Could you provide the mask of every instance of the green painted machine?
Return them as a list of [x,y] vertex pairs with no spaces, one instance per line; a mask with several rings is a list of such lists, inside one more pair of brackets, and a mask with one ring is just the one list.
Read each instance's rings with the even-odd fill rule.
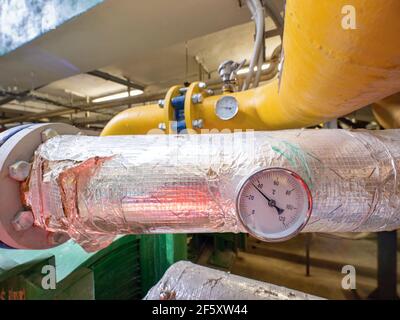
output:
[[[159,235],[139,236],[129,235],[117,239],[108,247],[95,253],[87,253],[73,241],[69,241],[55,248],[44,250],[24,250],[0,249],[0,300],[51,299],[61,300],[66,299],[118,299],[122,300],[139,299],[160,279],[168,267],[178,260],[187,259],[186,236]],[[55,266],[56,274],[56,284],[55,289],[44,289],[42,283],[46,275],[47,266]]]

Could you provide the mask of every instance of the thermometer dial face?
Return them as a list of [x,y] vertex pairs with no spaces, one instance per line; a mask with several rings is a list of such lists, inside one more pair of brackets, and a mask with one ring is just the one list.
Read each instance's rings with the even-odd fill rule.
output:
[[229,120],[235,117],[238,112],[238,103],[236,99],[232,96],[224,96],[217,101],[215,107],[215,112],[218,117],[222,120]]
[[310,191],[308,187],[301,177],[294,172],[283,168],[269,168],[256,172],[244,181],[239,190],[236,203],[238,216],[243,224],[250,234],[259,239],[272,242],[286,240],[293,237],[301,231],[307,222],[311,214],[312,206],[312,200]]

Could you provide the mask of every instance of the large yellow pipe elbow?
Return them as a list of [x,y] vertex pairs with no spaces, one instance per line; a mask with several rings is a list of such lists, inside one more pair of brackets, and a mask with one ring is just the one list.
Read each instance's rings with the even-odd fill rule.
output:
[[[290,0],[287,5],[285,31],[290,35],[284,39],[285,60],[281,83],[278,108],[282,109],[288,121],[282,125],[287,127],[311,125],[344,115],[399,91],[400,87],[400,50],[398,43],[400,28],[400,1],[394,0],[385,1],[384,6],[380,0],[354,0],[350,1],[336,0],[313,1],[309,0],[302,1]],[[354,7],[355,29],[344,29],[342,24],[350,9]]]
[[[384,5],[381,0],[354,0],[350,2],[346,0],[288,0],[286,5],[285,30],[283,43],[284,57],[280,78],[258,88],[230,94],[238,100],[239,112],[233,119],[225,121],[219,119],[215,113],[215,103],[221,96],[206,97],[203,102],[195,105],[187,98],[185,104],[185,119],[187,128],[192,130],[192,122],[197,119],[203,119],[203,129],[244,129],[269,130],[295,128],[313,125],[344,115],[400,91],[400,50],[398,44],[400,29],[400,0],[385,0]],[[193,94],[201,92],[196,84],[192,84],[187,94]],[[153,117],[143,115],[143,122]],[[164,118],[164,122],[172,119]],[[148,113],[154,112],[149,108]]]
[[[400,31],[400,1],[394,0],[385,1],[385,5],[379,0],[351,0],[355,15],[356,29],[343,29],[342,22],[346,17],[348,1],[336,0],[304,0],[300,1],[288,0],[286,7],[284,46],[284,61],[280,84],[278,80],[259,88],[233,94],[239,102],[239,114],[234,118],[223,123],[226,128],[248,128],[270,130],[292,128],[314,125],[346,114],[379,100],[400,90],[400,49],[397,44]],[[202,106],[198,106],[195,117],[204,119],[204,128],[221,128],[221,123],[214,114],[215,103],[220,97],[207,97]]]

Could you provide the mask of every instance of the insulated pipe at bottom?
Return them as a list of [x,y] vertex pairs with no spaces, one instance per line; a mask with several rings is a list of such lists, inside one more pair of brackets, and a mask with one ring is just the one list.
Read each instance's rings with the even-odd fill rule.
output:
[[100,137],[78,136],[59,136],[48,141],[37,150],[25,198],[26,205],[31,207],[35,217],[35,224],[52,231],[66,232],[88,251],[97,250],[108,245],[116,234],[227,232],[241,232],[245,231],[236,214],[236,196],[242,181],[258,170],[271,167],[280,167],[295,171],[312,190],[313,208],[311,216],[303,231],[312,232],[356,232],[394,230],[400,227],[399,203],[400,197],[398,172],[400,164],[400,130],[372,131],[360,130],[352,131],[332,130],[295,130],[268,132],[252,132],[228,134],[120,136]]
[[181,261],[172,265],[166,272],[160,281],[152,288],[149,291],[144,299],[147,300],[320,300],[321,298],[298,291],[251,279],[235,275],[222,271],[198,265],[185,261]]

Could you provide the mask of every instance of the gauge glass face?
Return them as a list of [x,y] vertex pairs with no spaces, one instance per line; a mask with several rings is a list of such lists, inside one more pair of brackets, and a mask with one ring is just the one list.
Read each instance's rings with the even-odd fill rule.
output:
[[257,172],[249,177],[242,185],[237,196],[237,211],[241,221],[250,234],[264,241],[279,241],[286,240],[294,236],[301,231],[307,222],[311,214],[312,202],[311,194],[306,184],[299,175],[289,170],[282,168],[269,168]]
[[216,115],[222,120],[229,120],[235,117],[238,112],[238,103],[236,99],[234,97],[230,96],[225,96],[221,98],[216,102],[215,111]]

